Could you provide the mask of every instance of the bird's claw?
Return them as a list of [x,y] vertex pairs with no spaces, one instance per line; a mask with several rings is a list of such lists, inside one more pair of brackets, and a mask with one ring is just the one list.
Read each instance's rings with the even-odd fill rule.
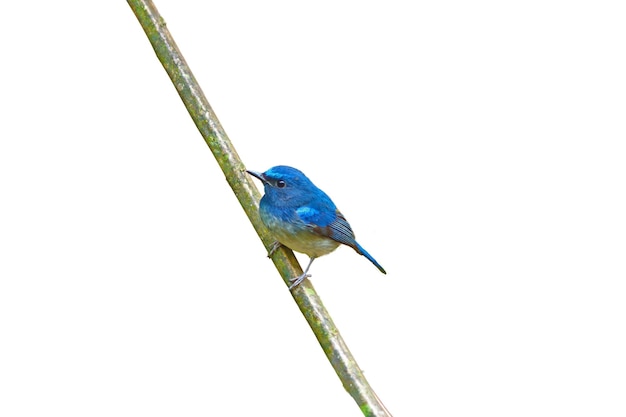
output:
[[269,257],[267,258],[271,258],[274,253],[275,253],[277,249],[281,247],[283,245],[278,241],[274,241],[270,248],[270,249],[267,256]]
[[289,286],[289,290],[291,290],[297,286],[305,279],[311,277],[311,274],[305,273],[297,277],[290,279],[291,285]]

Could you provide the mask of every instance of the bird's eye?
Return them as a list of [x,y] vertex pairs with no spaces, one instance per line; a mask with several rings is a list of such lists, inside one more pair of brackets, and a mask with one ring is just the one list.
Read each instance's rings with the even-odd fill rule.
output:
[[280,188],[284,188],[286,185],[285,181],[281,180],[278,180],[276,183],[277,187]]

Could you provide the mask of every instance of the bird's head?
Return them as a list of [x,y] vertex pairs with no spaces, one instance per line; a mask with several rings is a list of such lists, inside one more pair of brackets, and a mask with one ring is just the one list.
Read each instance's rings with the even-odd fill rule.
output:
[[287,203],[302,203],[314,196],[319,190],[302,172],[294,168],[287,166],[275,166],[262,173],[254,171],[247,170],[248,173],[262,181],[265,191],[265,197],[274,204]]

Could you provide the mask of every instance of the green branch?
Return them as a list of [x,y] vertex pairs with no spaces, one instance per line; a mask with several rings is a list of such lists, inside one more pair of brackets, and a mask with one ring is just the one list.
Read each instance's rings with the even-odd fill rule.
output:
[[[228,182],[266,248],[273,244],[273,239],[261,221],[258,212],[259,192],[249,176],[245,172],[245,167],[231,143],[169,32],[164,21],[151,1],[147,0],[127,0],[145,32],[158,58],[165,69],[193,120],[221,168]],[[311,284],[308,279],[295,289],[292,294],[345,388],[357,403],[365,416],[380,417],[390,415],[369,385]],[[289,279],[302,273],[301,267],[290,250],[282,248],[273,256],[273,261],[285,283],[289,286]]]

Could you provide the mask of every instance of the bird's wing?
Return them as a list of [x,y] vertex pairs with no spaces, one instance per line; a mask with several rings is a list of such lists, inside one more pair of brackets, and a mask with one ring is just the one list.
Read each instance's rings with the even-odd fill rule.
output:
[[354,234],[348,222],[339,210],[318,210],[312,207],[305,206],[295,210],[298,216],[312,232],[322,236],[328,237],[336,241],[347,245],[356,249],[356,243]]

